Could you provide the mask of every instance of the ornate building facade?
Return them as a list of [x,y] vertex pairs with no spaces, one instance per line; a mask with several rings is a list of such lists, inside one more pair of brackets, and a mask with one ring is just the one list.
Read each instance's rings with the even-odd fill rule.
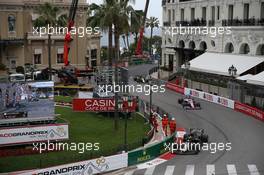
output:
[[[32,64],[39,69],[48,67],[48,35],[40,36],[33,34],[33,23],[38,16],[37,8],[41,4],[48,2],[61,9],[61,14],[68,15],[71,2],[70,0],[0,0],[0,7],[0,62],[6,66],[10,72],[13,72],[17,66],[23,66],[28,63]],[[71,47],[69,57],[71,64],[79,68],[90,67],[96,66],[100,64],[100,34],[93,35],[84,35],[84,37],[80,37],[77,35],[72,35],[73,40],[71,43]],[[52,68],[61,68],[63,65],[63,57],[64,35],[63,33],[59,34],[51,34],[51,52]],[[81,27],[86,27],[86,22],[87,16],[86,14],[88,7],[86,0],[79,0],[75,24],[76,28]]]
[[244,54],[255,56],[264,56],[264,0],[162,0],[163,16],[163,32],[165,32],[167,27],[192,26],[203,28],[204,27],[229,27],[231,33],[213,36],[206,34],[189,34],[185,35],[179,34],[171,36],[172,35],[163,35],[162,49],[163,52],[161,65],[166,67],[171,71],[175,72],[179,70],[182,64],[190,60],[207,51],[221,53]]

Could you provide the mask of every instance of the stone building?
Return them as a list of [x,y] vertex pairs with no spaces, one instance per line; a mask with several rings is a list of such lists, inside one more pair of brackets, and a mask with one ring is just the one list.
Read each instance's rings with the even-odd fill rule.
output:
[[[60,8],[60,13],[68,15],[71,2],[71,0],[0,0],[0,7],[0,62],[7,66],[10,72],[13,72],[17,66],[23,66],[27,63],[35,65],[38,69],[42,69],[48,67],[48,35],[40,36],[33,33],[33,22],[38,17],[37,6],[46,2],[50,2],[51,4]],[[100,34],[92,35],[85,35],[84,37],[80,37],[77,35],[72,35],[73,40],[71,43],[69,57],[71,64],[79,68],[92,67],[96,66],[100,64]],[[63,57],[64,35],[63,33],[59,34],[53,34],[51,37],[51,52],[52,68],[61,68],[63,65]],[[75,19],[75,24],[76,28],[81,27],[86,27],[86,21],[87,17],[86,12],[88,8],[88,5],[85,0],[79,0],[78,8]]]
[[264,0],[162,0],[163,16],[163,24],[164,28],[169,27],[185,26],[206,27],[230,27],[231,34],[216,35],[215,37],[208,35],[199,34],[175,35],[173,37],[169,35],[163,35],[163,40],[162,49],[163,53],[162,58],[162,65],[168,67],[170,71],[176,72],[186,60],[190,60],[207,51],[210,52],[224,53],[239,54],[253,56],[264,56]]

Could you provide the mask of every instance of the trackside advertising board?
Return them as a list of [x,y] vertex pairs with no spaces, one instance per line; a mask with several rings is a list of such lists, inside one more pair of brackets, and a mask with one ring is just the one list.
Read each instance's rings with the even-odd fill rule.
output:
[[69,137],[68,124],[49,124],[51,125],[21,127],[9,128],[0,128],[0,147],[3,146],[17,144],[24,144],[43,141],[44,142],[50,140],[62,140],[69,139]]
[[[83,112],[87,111],[88,112],[114,112],[115,110],[115,100],[112,98],[92,98],[90,99],[73,99],[73,109],[74,111]],[[136,107],[136,99],[134,99],[132,107],[127,110],[131,111],[135,111]],[[123,108],[126,109],[127,109],[127,104],[123,103]]]
[[247,105],[239,102],[235,102],[235,110],[240,112],[251,116],[261,121],[264,121],[264,111],[261,110]]
[[166,88],[167,88],[174,91],[178,93],[184,94],[184,87],[179,86],[173,83],[171,83],[167,82],[166,84]]
[[128,157],[128,153],[123,153],[125,154],[121,154],[107,157],[103,157],[95,159],[79,162],[68,164],[52,167],[43,169],[35,170],[30,170],[26,172],[18,173],[10,173],[13,175],[89,175],[108,172],[109,171],[117,170],[118,169],[127,167]]
[[167,146],[168,145],[174,141],[174,137],[175,137],[174,135],[161,142],[146,148],[134,151],[129,152],[128,155],[128,166],[129,166],[145,162],[153,159],[163,154],[169,150],[166,150],[165,144],[165,142]]
[[202,99],[203,100],[204,100],[221,105],[229,108],[234,109],[235,103],[234,101],[227,98],[218,96],[208,93],[192,89],[186,88],[185,87],[184,94],[186,95]]

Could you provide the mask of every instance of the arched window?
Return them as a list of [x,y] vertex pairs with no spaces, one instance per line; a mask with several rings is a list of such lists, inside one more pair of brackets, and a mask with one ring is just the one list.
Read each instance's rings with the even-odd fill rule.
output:
[[195,49],[196,46],[195,45],[194,41],[190,41],[189,46],[190,49]]
[[180,40],[179,43],[179,48],[184,48],[185,46],[185,44],[183,40]]
[[242,44],[240,48],[240,52],[238,53],[243,54],[248,54],[250,51],[249,45],[247,43],[243,43],[245,44]]
[[258,46],[257,49],[256,55],[264,55],[264,44],[262,44]]
[[9,15],[8,18],[8,31],[11,32],[15,31],[15,29],[16,19],[14,15]]
[[225,47],[225,53],[233,53],[234,49],[233,44],[231,43],[227,43]]
[[205,41],[202,41],[200,44],[199,49],[202,51],[206,51],[207,49],[207,45]]

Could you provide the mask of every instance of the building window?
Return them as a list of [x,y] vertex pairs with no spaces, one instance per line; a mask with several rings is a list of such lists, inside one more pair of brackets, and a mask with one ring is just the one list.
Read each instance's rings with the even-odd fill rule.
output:
[[16,67],[16,60],[15,59],[11,59],[10,62],[10,67],[11,69],[15,69]]
[[91,52],[91,64],[92,68],[96,67],[97,65],[97,49],[92,49]]
[[34,64],[41,64],[41,54],[34,54]]
[[181,21],[184,21],[184,17],[185,19],[184,14],[184,9],[181,9]]
[[172,21],[175,21],[175,10],[173,8],[172,13]]
[[14,32],[15,30],[16,19],[14,15],[9,15],[8,18],[8,31],[10,32]]
[[227,45],[225,47],[225,53],[232,53],[234,50],[233,44],[231,43],[227,43]]
[[57,63],[60,64],[64,63],[63,54],[59,53],[57,55]]
[[261,19],[264,19],[264,2],[262,2],[261,5]]
[[249,18],[249,5],[250,4],[246,3],[244,5],[244,17],[243,15],[244,19],[244,20],[248,20]]
[[57,53],[57,64],[61,64],[64,63],[64,57],[63,59],[64,53],[63,55],[64,51],[63,48],[58,48]]
[[202,19],[205,20],[206,20],[206,7],[202,7]]
[[213,5],[211,8],[211,20],[214,21],[215,21],[215,7]]
[[233,20],[233,5],[229,5],[228,10],[228,18],[229,20]]
[[248,54],[250,51],[249,45],[247,43],[243,43],[245,44],[242,44],[240,50],[240,54]]
[[195,19],[195,8],[191,8],[191,21],[194,21]]
[[168,10],[168,21],[171,22],[171,10]]
[[217,20],[221,19],[220,18],[220,6],[217,6]]

